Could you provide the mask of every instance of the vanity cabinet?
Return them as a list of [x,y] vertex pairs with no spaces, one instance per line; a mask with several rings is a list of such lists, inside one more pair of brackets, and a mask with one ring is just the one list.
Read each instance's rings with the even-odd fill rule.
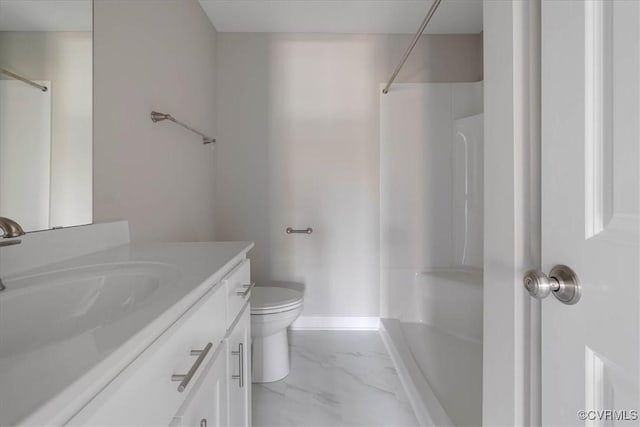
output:
[[171,423],[171,427],[216,427],[220,426],[249,427],[251,423],[251,411],[250,340],[250,308],[248,304],[243,307],[242,313],[236,320],[229,333],[203,371],[201,378],[195,385]]
[[76,426],[151,426],[183,426],[205,427],[230,425],[251,426],[250,308],[249,301],[251,291],[249,259],[244,259],[235,266],[168,329],[164,332],[66,424]]

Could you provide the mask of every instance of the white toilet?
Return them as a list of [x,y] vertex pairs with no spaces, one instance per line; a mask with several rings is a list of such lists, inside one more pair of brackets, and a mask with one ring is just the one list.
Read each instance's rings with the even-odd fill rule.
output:
[[304,294],[303,292],[304,286],[300,284],[285,283],[287,287],[279,286],[276,281],[267,286],[257,286],[252,290],[251,301],[252,367],[252,383],[265,383],[277,381],[287,376],[290,368],[287,329],[302,312]]

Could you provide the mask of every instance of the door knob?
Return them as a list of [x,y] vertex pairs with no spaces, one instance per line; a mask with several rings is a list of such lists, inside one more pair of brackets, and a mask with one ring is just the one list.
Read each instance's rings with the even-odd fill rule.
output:
[[572,269],[564,265],[556,265],[551,270],[548,276],[538,270],[530,270],[526,272],[523,281],[524,286],[531,296],[538,299],[542,299],[552,294],[560,301],[568,305],[576,304],[580,300],[581,294],[581,288],[576,274]]

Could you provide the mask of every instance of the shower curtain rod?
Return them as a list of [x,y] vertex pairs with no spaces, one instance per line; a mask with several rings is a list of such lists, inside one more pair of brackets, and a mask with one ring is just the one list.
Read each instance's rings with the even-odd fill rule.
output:
[[442,0],[434,0],[423,21],[410,44],[400,62],[395,69],[388,82],[386,86],[382,91],[386,95],[399,72],[407,60],[412,51],[416,45],[420,37],[426,28],[431,19]]
[[39,89],[43,92],[45,92],[49,89],[46,86],[40,85],[19,75],[2,68],[0,68],[0,74],[3,74],[8,76],[12,78],[23,82],[29,85]]

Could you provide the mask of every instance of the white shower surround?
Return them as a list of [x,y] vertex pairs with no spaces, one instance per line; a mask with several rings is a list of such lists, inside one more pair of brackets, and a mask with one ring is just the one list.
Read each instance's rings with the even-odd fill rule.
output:
[[381,335],[393,360],[416,415],[421,425],[454,426],[481,425],[482,399],[482,277],[481,270],[443,270],[417,274],[406,300],[406,311],[397,318],[386,318],[381,320]]
[[417,416],[422,425],[472,425],[481,423],[482,399],[482,351],[483,175],[483,82],[471,83],[395,84],[389,94],[381,96],[381,194],[381,298],[382,336],[396,364]]

